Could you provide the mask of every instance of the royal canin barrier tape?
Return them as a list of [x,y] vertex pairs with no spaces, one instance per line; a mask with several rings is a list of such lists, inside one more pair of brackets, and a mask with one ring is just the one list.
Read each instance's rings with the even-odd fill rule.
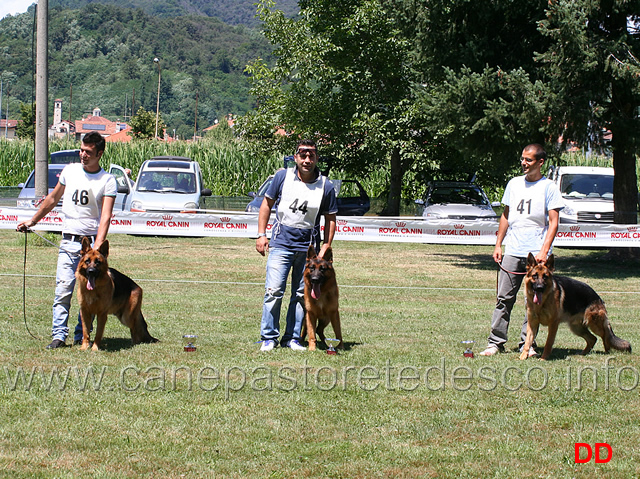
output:
[[[337,217],[337,229],[334,240],[404,242],[440,244],[495,245],[498,224],[491,222],[472,222],[428,221],[419,217],[373,217],[369,216],[355,217]],[[112,218],[109,233],[164,236],[225,237],[237,237],[256,238],[258,213],[219,212],[202,214],[148,213],[115,212]],[[553,245],[576,247],[640,247],[640,225],[594,224],[561,224]],[[35,210],[31,209],[0,207],[0,229],[16,229],[17,224],[32,217]],[[36,225],[35,230],[62,231],[63,213],[54,209]],[[269,234],[272,224],[272,216],[267,229]]]

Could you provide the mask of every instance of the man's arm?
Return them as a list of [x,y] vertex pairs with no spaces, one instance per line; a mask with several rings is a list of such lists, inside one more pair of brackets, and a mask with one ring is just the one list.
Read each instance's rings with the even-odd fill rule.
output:
[[502,243],[506,235],[509,226],[508,221],[509,211],[509,207],[505,206],[503,213],[500,218],[496,242],[494,249],[493,256],[495,262],[501,263],[502,259]]
[[321,259],[323,257],[326,250],[330,247],[332,242],[335,235],[336,227],[336,213],[332,214],[325,214],[324,235],[324,241],[321,247],[320,251],[318,255]]
[[109,196],[103,197],[102,210],[98,230],[94,244],[94,248],[97,250],[106,238],[109,228],[113,212],[113,208],[115,201],[115,197]]
[[553,209],[548,211],[549,221],[549,226],[542,246],[536,257],[536,262],[543,262],[547,260],[548,253],[556,236],[558,230],[559,220],[559,209]]
[[66,186],[58,182],[52,192],[47,195],[40,205],[40,207],[30,220],[24,221],[17,225],[17,231],[23,232],[34,226],[43,218],[58,204],[64,193]]
[[266,236],[266,230],[271,213],[272,208],[275,202],[276,201],[265,196],[259,210],[258,221],[258,233],[259,235],[256,241],[256,249],[263,257],[267,251],[268,253],[269,245],[269,240]]

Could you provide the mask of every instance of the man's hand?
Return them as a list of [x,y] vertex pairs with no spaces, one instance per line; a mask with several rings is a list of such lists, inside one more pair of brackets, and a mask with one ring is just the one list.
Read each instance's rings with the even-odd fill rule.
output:
[[265,256],[265,253],[269,251],[269,239],[265,236],[261,236],[256,239],[256,248],[257,252],[261,254],[263,256]]
[[19,232],[27,232],[31,227],[35,226],[36,223],[31,219],[26,221],[25,221],[18,224],[16,230]]
[[493,257],[495,262],[499,264],[501,263],[502,259],[502,250],[501,246],[497,246],[494,248]]

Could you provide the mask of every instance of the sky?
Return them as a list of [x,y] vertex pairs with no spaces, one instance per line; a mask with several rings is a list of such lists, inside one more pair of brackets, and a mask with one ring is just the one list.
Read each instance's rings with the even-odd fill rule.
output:
[[0,19],[5,17],[8,13],[13,15],[26,12],[30,5],[38,2],[35,0],[2,0],[0,3]]

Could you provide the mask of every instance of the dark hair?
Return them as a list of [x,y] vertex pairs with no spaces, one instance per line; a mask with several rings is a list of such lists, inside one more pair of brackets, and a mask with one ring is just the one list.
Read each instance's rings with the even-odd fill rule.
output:
[[536,160],[546,160],[547,158],[547,154],[542,145],[535,143],[534,144],[530,144],[525,147],[524,150],[527,151],[532,151],[534,156]]
[[96,149],[96,153],[100,152],[105,150],[106,143],[104,138],[98,133],[94,131],[87,134],[82,138],[82,143],[89,145],[95,145]]
[[315,141],[310,139],[304,139],[300,141],[299,142],[297,146],[296,151],[302,146],[309,147],[311,147],[317,150],[317,147]]

